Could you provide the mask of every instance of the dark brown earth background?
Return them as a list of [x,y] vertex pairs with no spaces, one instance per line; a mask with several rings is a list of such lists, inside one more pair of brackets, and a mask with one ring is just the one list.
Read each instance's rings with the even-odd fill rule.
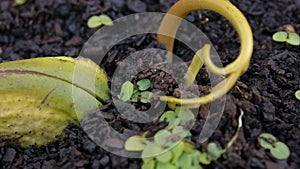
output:
[[[296,99],[294,95],[295,91],[300,89],[300,47],[290,46],[272,41],[272,34],[280,30],[284,30],[288,27],[293,27],[299,35],[300,31],[300,0],[236,0],[232,1],[244,14],[252,27],[254,38],[254,51],[249,69],[239,80],[227,96],[226,107],[221,121],[218,128],[209,140],[216,142],[224,147],[237,130],[237,119],[240,109],[244,110],[243,125],[237,140],[224,156],[205,168],[225,169],[229,168],[268,169],[300,169],[300,101]],[[0,0],[0,62],[48,56],[58,56],[65,55],[77,57],[84,43],[96,30],[87,27],[87,20],[92,15],[106,14],[115,19],[134,13],[150,11],[165,12],[176,0],[148,0],[144,1],[136,0],[45,0],[28,0],[26,4],[17,7],[12,0]],[[124,168],[136,169],[141,168],[142,161],[138,159],[130,159],[116,156],[105,151],[93,143],[80,127],[70,125],[66,130],[67,138],[61,141],[57,141],[40,148],[23,149],[4,140],[0,140],[0,168],[40,168],[44,169],[63,168],[91,168],[95,169]],[[225,65],[233,61],[239,52],[239,40],[237,34],[226,19],[217,14],[207,11],[196,11],[185,18],[199,27],[213,43]],[[162,46],[156,42],[154,34],[144,36],[134,36],[124,41],[109,52],[107,56],[107,61],[100,65],[107,71],[108,75],[112,75],[117,61],[127,56],[132,52],[142,49]],[[279,161],[272,157],[269,152],[261,148],[257,141],[257,136],[263,132],[271,133],[290,147],[291,155],[287,160]],[[148,127],[130,123],[123,119],[112,105],[106,111],[115,128],[119,130],[133,133]],[[161,79],[170,78],[162,73],[148,71],[142,76],[151,78],[153,88],[162,88]],[[175,53],[189,62],[194,54],[182,44],[177,43]],[[204,120],[199,116],[197,121],[191,132],[194,138],[200,133]],[[207,79],[204,74],[200,74],[197,78],[200,89],[204,90],[206,86],[199,81]],[[199,144],[196,139],[193,139],[197,148],[204,151],[208,143]],[[175,85],[161,89],[173,95]],[[200,24],[206,18],[210,19],[206,24]],[[159,127],[154,124],[152,128]],[[205,106],[200,110],[205,111]]]

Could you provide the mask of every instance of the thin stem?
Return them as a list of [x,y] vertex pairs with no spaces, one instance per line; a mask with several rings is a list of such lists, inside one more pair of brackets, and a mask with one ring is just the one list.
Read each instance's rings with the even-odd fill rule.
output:
[[[157,40],[164,44],[167,50],[171,52],[173,51],[174,38],[178,28],[183,18],[189,13],[196,10],[211,10],[220,14],[229,20],[237,31],[241,42],[240,52],[236,60],[229,64],[224,68],[220,68],[213,63],[209,54],[210,50],[206,48],[199,50],[194,57],[188,71],[185,76],[186,84],[191,85],[200,69],[204,63],[211,72],[220,75],[227,75],[228,77],[213,88],[210,94],[202,97],[189,99],[181,99],[165,96],[161,97],[161,100],[169,102],[173,104],[179,104],[197,106],[208,103],[224,95],[232,88],[239,77],[248,69],[253,49],[253,37],[251,29],[244,15],[232,4],[227,0],[181,0],[172,6],[163,20],[158,31]],[[170,63],[172,61],[172,57],[170,54],[167,59]]]

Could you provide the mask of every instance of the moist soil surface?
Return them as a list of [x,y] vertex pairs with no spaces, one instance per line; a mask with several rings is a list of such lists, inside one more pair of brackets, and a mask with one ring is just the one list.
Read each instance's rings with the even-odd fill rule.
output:
[[[220,159],[202,168],[229,168],[282,169],[287,168],[296,169],[300,168],[300,101],[295,98],[294,93],[300,89],[300,47],[288,45],[272,41],[272,34],[280,30],[293,31],[300,33],[300,0],[274,0],[270,1],[260,0],[231,1],[243,12],[250,24],[254,35],[254,51],[248,71],[242,75],[226,97],[226,104],[222,118],[216,130],[208,141],[215,142],[224,147],[233,136],[237,127],[240,110],[244,110],[243,125],[236,141]],[[92,0],[88,1],[76,0],[56,0],[38,1],[28,0],[24,5],[16,6],[12,0],[0,0],[0,62],[48,56],[59,56],[64,55],[77,57],[84,43],[97,29],[91,29],[87,27],[87,20],[92,15],[106,14],[114,19],[138,12],[165,12],[176,0],[148,0],[144,1],[136,0]],[[95,144],[81,128],[70,124],[65,130],[67,137],[60,141],[56,141],[39,148],[22,149],[6,140],[0,140],[0,168],[41,168],[45,169],[62,168],[66,169],[73,168],[105,168],[125,168],[136,169],[141,168],[142,160],[122,157],[107,152]],[[224,65],[233,61],[239,53],[239,39],[236,32],[225,18],[210,11],[195,11],[185,18],[202,30],[214,45]],[[155,34],[132,36],[121,42],[108,52],[106,59],[100,66],[111,76],[121,60],[127,57],[130,53],[147,48],[164,48],[156,40]],[[153,133],[167,125],[162,123],[154,122],[150,124],[138,124],[128,121],[118,111],[110,101],[103,110],[107,121],[118,131],[132,135],[148,130]],[[152,81],[151,89],[160,89],[168,95],[178,96],[177,85],[171,76],[162,71],[150,69],[140,73],[131,80],[135,82],[139,79],[148,78]],[[259,134],[264,132],[271,133],[280,141],[286,143],[291,150],[291,154],[287,160],[276,160],[269,152],[260,147],[257,140]],[[192,141],[199,150],[206,150],[207,142],[200,144],[197,138],[203,126],[208,107],[204,105],[200,109],[200,114],[191,130],[192,136]],[[183,44],[176,42],[175,53],[189,64],[194,53]],[[200,95],[208,92],[210,88],[207,72],[201,71],[197,77]],[[133,104],[141,110],[145,110],[150,106],[146,104]],[[123,143],[114,139],[117,149]],[[209,22],[202,22],[208,17]]]

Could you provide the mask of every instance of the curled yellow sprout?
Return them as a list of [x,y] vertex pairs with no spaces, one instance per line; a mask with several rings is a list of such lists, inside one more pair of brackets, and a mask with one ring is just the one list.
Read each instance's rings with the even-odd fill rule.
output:
[[[223,68],[216,66],[212,61],[210,57],[210,45],[206,45],[196,53],[189,68],[191,74],[186,74],[185,78],[188,84],[191,84],[194,80],[196,75],[199,71],[203,64],[213,73],[226,76],[228,77],[215,86],[208,95],[201,97],[186,99],[181,99],[168,96],[164,96],[160,98],[162,101],[166,101],[170,104],[193,105],[197,105],[199,106],[210,102],[225,95],[234,85],[240,76],[248,69],[253,49],[253,38],[251,29],[245,17],[234,5],[227,0],[180,0],[172,6],[163,20],[158,31],[157,36],[158,41],[164,44],[168,51],[173,51],[174,39],[178,28],[183,18],[192,11],[199,10],[210,10],[220,14],[229,20],[229,21],[237,31],[240,39],[241,46],[239,55],[237,59]],[[169,15],[180,17],[182,19],[175,19]],[[167,60],[172,61],[171,55]]]

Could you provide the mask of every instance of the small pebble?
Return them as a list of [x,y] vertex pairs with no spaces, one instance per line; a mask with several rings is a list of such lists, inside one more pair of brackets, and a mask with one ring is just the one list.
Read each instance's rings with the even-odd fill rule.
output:
[[16,153],[15,149],[11,148],[8,148],[6,151],[5,156],[4,154],[3,161],[6,162],[12,162],[14,160]]
[[109,162],[110,160],[108,156],[105,156],[99,161],[102,166],[106,166]]
[[97,145],[91,141],[89,140],[85,141],[83,144],[83,148],[90,153],[91,153],[96,149]]

